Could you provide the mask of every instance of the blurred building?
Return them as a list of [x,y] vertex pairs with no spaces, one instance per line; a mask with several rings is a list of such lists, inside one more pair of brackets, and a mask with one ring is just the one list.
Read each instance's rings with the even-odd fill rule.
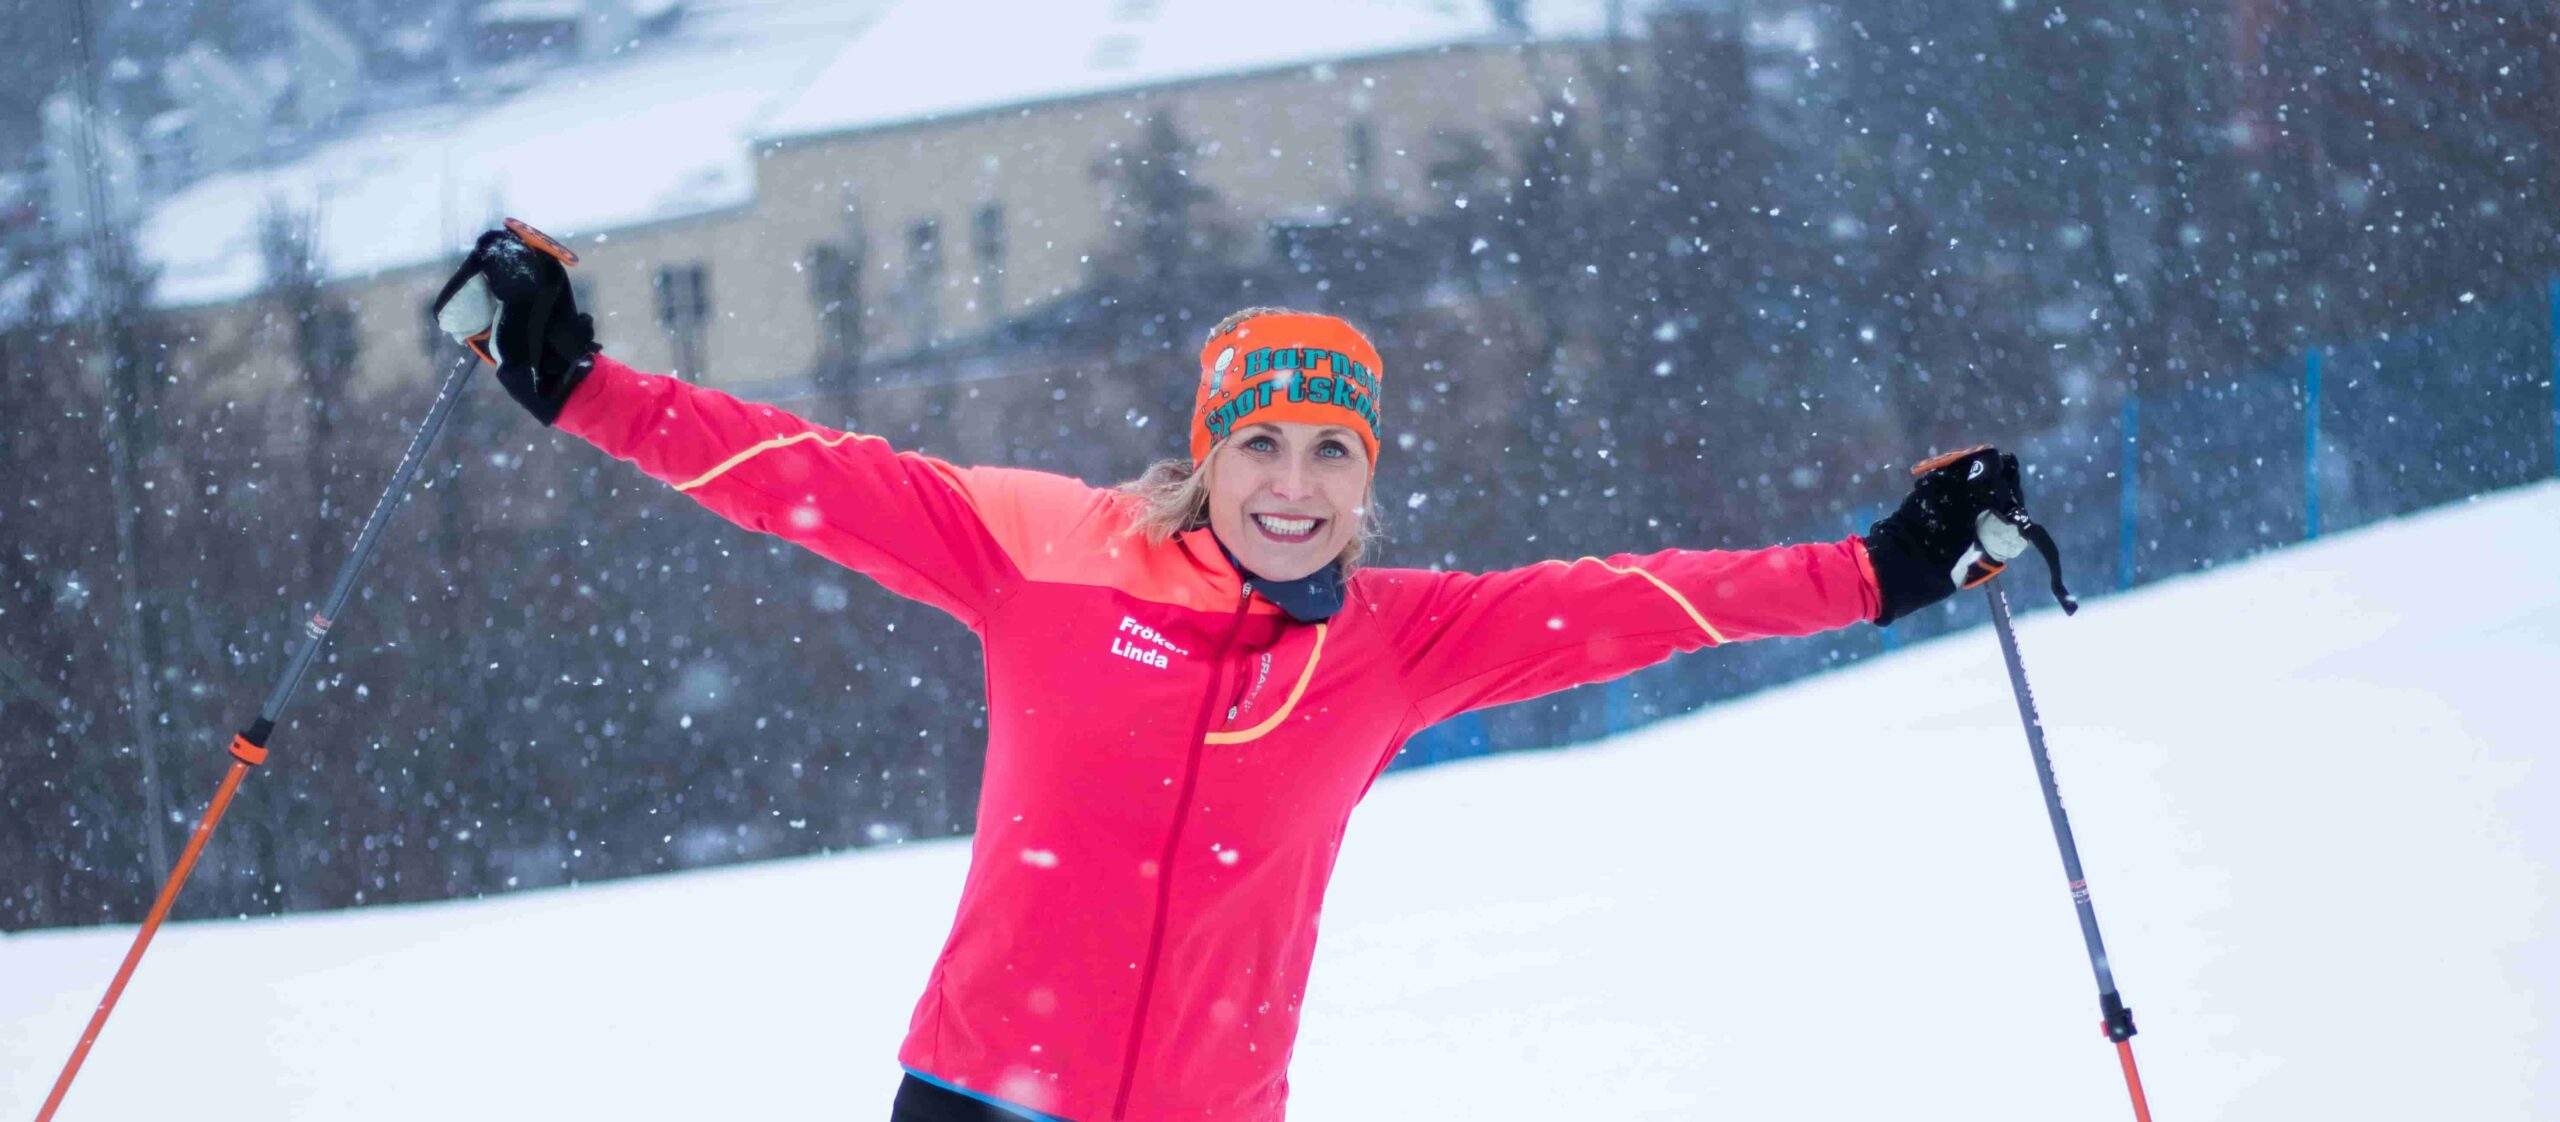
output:
[[[358,309],[361,389],[424,384],[440,344],[422,310],[473,232],[510,213],[570,239],[589,261],[576,278],[609,349],[634,363],[767,395],[844,386],[851,371],[981,352],[1079,310],[1144,219],[1144,177],[1170,170],[1202,200],[1184,251],[1231,263],[1273,262],[1354,219],[1415,224],[1467,206],[1448,169],[1495,175],[1466,154],[1501,148],[1545,117],[1550,100],[1589,92],[1604,5],[1595,0],[1571,20],[1531,7],[1538,38],[1525,37],[1502,6],[1426,0],[1323,0],[1254,18],[1218,0],[1089,0],[1033,5],[905,1],[813,52],[812,5],[768,1],[740,9],[803,41],[702,55],[698,69],[666,44],[562,65],[557,80],[474,110],[450,129],[367,150],[359,137],[270,172],[267,190],[290,202],[305,184],[330,288]],[[263,285],[233,232],[253,208],[240,192],[189,191],[157,215],[164,305],[195,343],[182,362],[196,380],[244,380],[276,350],[257,345]],[[663,17],[665,5],[625,5],[603,15],[527,2],[500,12],[554,20],[566,36],[633,16]],[[506,126],[507,151],[478,150],[471,127]]]

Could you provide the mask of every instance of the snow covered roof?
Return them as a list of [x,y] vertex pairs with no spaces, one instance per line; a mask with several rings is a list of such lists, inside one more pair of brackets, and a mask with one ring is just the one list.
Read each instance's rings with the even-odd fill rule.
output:
[[[995,0],[904,0],[765,122],[760,134],[769,139],[826,134],[1092,93],[1141,88],[1185,79],[1516,36],[1499,26],[1486,0]],[[1523,5],[1533,35],[1584,35],[1603,26],[1604,0],[1547,0]]]
[[[322,265],[332,278],[358,276],[450,257],[504,213],[518,213],[568,237],[740,206],[752,200],[754,143],[1228,73],[1509,37],[1485,0],[867,0],[734,0],[695,12],[672,38],[600,62],[545,65],[536,84],[486,102],[441,104],[364,119],[356,134],[329,141],[297,159],[208,178],[155,205],[140,228],[143,255],[163,268],[153,301],[165,307],[238,300],[263,284],[256,230],[270,199],[315,212]],[[1533,35],[1580,35],[1600,27],[1607,0],[1535,0],[1524,5]]]
[[541,83],[490,102],[441,104],[365,119],[356,131],[288,162],[207,178],[154,206],[140,228],[141,252],[164,269],[153,298],[162,307],[215,303],[247,296],[264,283],[257,245],[258,219],[270,199],[317,210],[321,257],[330,276],[344,277],[421,264],[458,253],[474,235],[504,213],[518,213],[563,236],[739,206],[752,196],[751,131],[762,114],[850,41],[881,10],[881,3],[819,3],[808,0],[739,0],[705,12],[668,40],[593,65],[563,61],[547,68]]

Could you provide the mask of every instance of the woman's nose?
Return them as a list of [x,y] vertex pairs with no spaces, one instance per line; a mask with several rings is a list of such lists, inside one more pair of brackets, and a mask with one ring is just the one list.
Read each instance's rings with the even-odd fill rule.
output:
[[1288,458],[1279,466],[1272,477],[1271,483],[1275,496],[1289,500],[1301,499],[1310,494],[1309,475],[1304,464],[1295,458]]

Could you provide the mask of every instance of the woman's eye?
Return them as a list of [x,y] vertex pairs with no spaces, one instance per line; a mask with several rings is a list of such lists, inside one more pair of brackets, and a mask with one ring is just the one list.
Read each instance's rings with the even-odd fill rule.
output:
[[1328,442],[1320,446],[1318,453],[1336,458],[1346,457],[1348,453],[1347,448],[1338,442]]
[[1275,445],[1271,438],[1264,436],[1258,436],[1249,439],[1244,446],[1249,450],[1259,452],[1272,451]]

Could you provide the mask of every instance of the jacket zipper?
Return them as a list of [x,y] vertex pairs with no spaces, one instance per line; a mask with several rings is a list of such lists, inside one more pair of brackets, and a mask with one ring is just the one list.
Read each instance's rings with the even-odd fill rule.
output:
[[1221,717],[1213,718],[1212,723],[1223,729],[1236,721],[1240,714],[1244,703],[1251,699],[1254,689],[1259,683],[1257,674],[1267,669],[1267,661],[1270,657],[1269,651],[1264,653],[1262,667],[1249,659],[1239,666],[1232,689],[1228,691],[1228,704]]
[[1157,870],[1158,896],[1148,948],[1143,962],[1121,1081],[1110,1117],[1116,1122],[1125,1116],[1126,1106],[1133,1087],[1142,1036],[1168,912],[1174,862],[1195,788],[1202,751],[1226,674],[1226,663],[1240,630],[1254,588],[1249,581],[1243,584],[1227,633],[1212,661],[1212,679],[1203,698],[1188,749],[1186,768],[1173,822]]

